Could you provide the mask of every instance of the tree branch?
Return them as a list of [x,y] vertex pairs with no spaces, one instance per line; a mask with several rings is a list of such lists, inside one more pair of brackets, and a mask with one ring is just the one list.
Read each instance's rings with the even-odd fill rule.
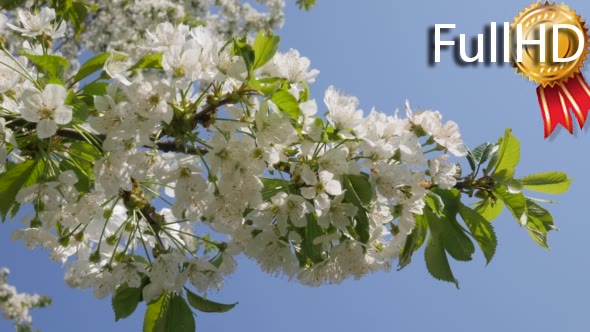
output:
[[[193,155],[205,155],[208,151],[206,147],[190,145],[174,140],[169,140],[167,141],[158,141],[156,144],[157,149],[164,152],[172,152],[183,153]],[[87,141],[86,137],[76,130],[69,128],[59,128],[55,135],[59,137],[80,141]],[[6,116],[5,119],[10,123],[6,126],[14,131],[20,128],[25,128],[32,129],[33,123],[27,121],[21,118]],[[106,138],[106,135],[88,133],[92,135],[98,143],[102,144]]]

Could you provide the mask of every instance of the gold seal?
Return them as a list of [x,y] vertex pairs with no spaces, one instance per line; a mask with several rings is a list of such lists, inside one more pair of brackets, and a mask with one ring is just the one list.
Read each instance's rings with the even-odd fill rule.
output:
[[[510,31],[511,41],[510,55],[513,65],[522,76],[543,86],[553,86],[559,82],[565,82],[579,72],[587,56],[589,43],[588,29],[584,27],[584,22],[576,12],[563,4],[558,5],[540,1],[527,8],[516,17]],[[522,45],[521,61],[517,61],[518,46],[517,41],[517,27],[520,23],[521,40],[539,40],[544,39],[544,60],[541,51],[540,45]],[[554,62],[553,44],[558,42],[557,47],[558,59],[567,59],[573,57],[579,51],[580,43],[584,43],[583,50],[580,55],[568,62]],[[557,40],[553,40],[553,28],[559,24],[577,28],[583,35],[582,41],[574,30],[561,27],[557,31]],[[544,33],[542,37],[542,25],[544,25]]]

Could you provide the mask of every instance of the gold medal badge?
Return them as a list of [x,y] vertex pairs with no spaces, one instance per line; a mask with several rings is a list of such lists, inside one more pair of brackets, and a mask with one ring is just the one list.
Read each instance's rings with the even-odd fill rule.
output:
[[563,4],[558,5],[540,1],[527,8],[517,16],[511,26],[510,34],[512,42],[510,50],[511,60],[518,73],[538,84],[537,93],[539,103],[544,121],[545,139],[549,136],[560,123],[564,127],[573,134],[573,122],[569,110],[572,110],[581,129],[583,127],[590,109],[590,87],[585,81],[580,71],[588,54],[589,41],[588,29],[584,26],[584,22],[576,12]]

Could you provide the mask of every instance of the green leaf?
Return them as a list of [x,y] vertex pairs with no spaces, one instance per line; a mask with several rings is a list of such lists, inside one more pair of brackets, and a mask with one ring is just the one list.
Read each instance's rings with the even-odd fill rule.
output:
[[238,38],[237,37],[233,39],[232,52],[234,54],[243,57],[248,73],[248,77],[252,77],[253,68],[252,67],[255,60],[255,56],[253,48],[248,44],[246,37]]
[[13,10],[24,5],[25,4],[27,0],[0,0],[0,8],[1,8],[8,11]]
[[301,235],[303,239],[301,245],[298,258],[303,266],[308,263],[308,259],[315,263],[318,263],[323,261],[322,253],[323,249],[321,244],[314,244],[314,239],[321,235],[325,235],[325,231],[317,222],[317,216],[311,212],[306,215],[307,223],[306,227],[299,229]]
[[359,241],[366,244],[370,237],[370,226],[367,214],[367,207],[370,203],[372,198],[371,186],[367,176],[365,173],[358,175],[349,174],[343,175],[343,183],[345,190],[345,197],[346,201],[354,205],[358,208],[357,214],[355,218],[355,224],[354,228]]
[[445,206],[444,202],[441,197],[437,194],[431,191],[427,191],[427,195],[425,198],[425,202],[435,214],[439,215],[443,215]]
[[446,251],[455,259],[461,261],[470,261],[475,251],[475,247],[471,239],[466,235],[464,230],[457,221],[455,216],[447,217],[442,220],[443,228],[442,234],[443,245]]
[[486,259],[486,263],[489,264],[493,257],[497,246],[497,240],[495,232],[490,222],[487,220],[480,214],[476,211],[460,203],[459,208],[459,212],[462,218],[469,229],[474,239],[476,240]]
[[118,321],[119,319],[129,317],[136,309],[142,297],[142,288],[134,288],[128,287],[126,283],[121,285],[117,288],[115,293],[112,298],[112,304],[115,315],[115,321]]
[[442,241],[439,235],[431,233],[425,249],[425,260],[427,269],[432,276],[436,279],[454,283],[458,289],[459,287],[458,280],[454,277],[448,261]]
[[168,327],[167,332],[195,332],[196,328],[195,321],[192,310],[191,310],[186,301],[182,296],[176,295],[171,299],[169,309]]
[[357,240],[365,244],[367,244],[369,240],[370,236],[370,223],[367,215],[367,211],[363,208],[359,208],[355,217],[355,223],[354,227],[355,231],[358,236]]
[[64,160],[62,163],[64,169],[70,169],[74,171],[78,177],[78,181],[75,186],[78,191],[83,192],[89,192],[94,181],[94,171],[93,169],[95,161],[101,158],[101,153],[92,145],[86,142],[74,142],[69,145],[69,154],[72,161]]
[[343,183],[345,190],[345,197],[348,202],[353,204],[360,209],[366,207],[370,204],[373,194],[371,190],[371,186],[367,175],[363,173],[364,174],[359,175],[347,174],[343,175]]
[[[81,124],[85,123],[88,119],[89,115],[89,109],[88,105],[84,102],[83,97],[79,96],[78,98],[74,98],[70,104],[73,108],[72,120],[71,120],[70,124]],[[72,92],[72,90],[69,91]]]
[[280,40],[280,36],[276,36],[271,32],[265,32],[262,30],[260,30],[257,35],[253,45],[254,57],[254,61],[252,67],[253,70],[263,66],[265,64],[275,55],[278,49]]
[[211,313],[221,313],[226,312],[230,310],[235,307],[239,303],[227,304],[223,304],[212,301],[204,298],[194,293],[187,289],[186,290],[188,303],[194,308],[202,312]]
[[262,78],[258,80],[251,78],[248,82],[249,86],[253,89],[260,91],[265,96],[269,97],[273,95],[281,86],[285,84],[285,80],[280,78],[270,77],[272,78]]
[[194,332],[196,328],[193,313],[182,296],[178,295],[173,295],[169,292],[165,292],[158,300],[148,305],[144,319],[143,332]]
[[549,212],[545,209],[528,198],[526,201],[527,209],[527,218],[525,227],[531,238],[542,247],[549,248],[547,241],[547,236],[549,231],[556,229],[554,225],[553,218]]
[[304,9],[304,10],[308,11],[316,4],[316,0],[297,0],[296,2],[300,9]]
[[290,182],[285,180],[269,178],[260,178],[263,185],[262,194],[263,200],[267,201],[272,197],[280,192],[287,192]]
[[301,111],[300,110],[299,105],[297,101],[294,96],[290,94],[287,90],[281,89],[274,93],[270,100],[283,112],[284,112],[288,115],[295,120],[298,120]]
[[37,55],[25,53],[23,55],[36,65],[37,68],[44,72],[51,78],[62,79],[63,75],[69,64],[68,59],[64,57],[56,55]]
[[82,2],[76,2],[78,1],[72,3],[72,7],[68,10],[70,20],[74,28],[76,38],[78,38],[82,32],[84,28],[84,24],[88,15],[88,9],[86,4]]
[[106,53],[101,53],[89,59],[83,64],[81,66],[74,78],[74,82],[78,82],[94,73],[99,70],[103,69],[105,63],[109,58],[113,57],[122,59],[126,57],[120,54]]
[[445,190],[438,188],[434,188],[430,191],[438,196],[439,196],[443,203],[443,211],[445,216],[450,217],[456,216],[458,212],[458,205],[460,202],[460,192],[456,189]]
[[457,221],[457,216],[459,209],[460,199],[460,195],[459,191],[455,189],[447,190],[443,190],[435,187],[432,192],[441,198],[444,207],[440,216],[435,215],[431,209],[424,209],[423,215],[427,220],[432,232],[439,234],[442,238],[442,243],[447,252],[455,259],[461,261],[468,261],[472,259],[472,256],[475,251],[475,247],[472,241],[465,233],[465,231]]
[[572,179],[568,179],[567,175],[562,172],[545,172],[543,173],[538,173],[523,177],[520,181],[523,187],[529,190],[545,193],[552,194],[560,194],[565,192],[569,189]]
[[526,222],[526,201],[525,197],[522,192],[516,193],[509,193],[506,187],[502,185],[498,184],[494,187],[493,192],[503,202],[518,222],[523,226]]
[[486,220],[491,222],[494,219],[502,212],[504,205],[503,201],[499,200],[495,200],[489,197],[484,200],[480,201],[475,207],[475,211],[484,217]]
[[139,69],[163,69],[162,64],[162,59],[163,53],[157,53],[153,54],[149,54],[140,59],[136,64],[129,68],[129,71],[131,71]]
[[492,152],[497,145],[490,143],[483,143],[477,147],[472,151],[468,151],[467,159],[468,159],[472,171],[475,171],[477,166],[482,164],[486,162],[489,158]]
[[[94,82],[87,84],[85,84],[81,91],[83,95],[90,96],[105,95],[107,92],[107,88],[110,84],[107,82]],[[90,101],[93,102],[93,99]]]
[[0,213],[3,223],[9,214],[12,207],[15,203],[15,199],[17,194],[20,189],[36,183],[41,173],[43,173],[45,164],[42,160],[34,160],[30,159],[16,165],[0,175]]
[[168,319],[169,307],[170,309],[171,293],[169,292],[165,292],[155,301],[149,304],[148,305],[145,313],[143,325],[143,332],[163,332],[167,331]]
[[411,258],[413,253],[420,248],[425,241],[428,229],[428,223],[423,215],[414,215],[415,221],[416,223],[414,228],[407,238],[399,258],[398,263],[398,270],[401,270],[411,262]]
[[500,181],[504,181],[512,179],[514,175],[516,167],[520,159],[520,142],[511,133],[511,129],[506,129],[504,137],[498,141],[499,147],[496,165],[490,165],[495,167],[493,174],[495,179]]
[[74,161],[76,160],[62,160],[60,163],[60,169],[63,171],[72,170],[75,174],[78,180],[75,185],[76,190],[81,193],[85,193],[90,192],[91,188],[91,182],[93,182],[91,175],[92,170],[85,169],[79,164]]

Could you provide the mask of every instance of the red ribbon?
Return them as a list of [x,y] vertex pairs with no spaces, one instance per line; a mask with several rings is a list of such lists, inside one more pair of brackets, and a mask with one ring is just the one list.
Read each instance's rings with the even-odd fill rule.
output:
[[590,87],[586,82],[581,74],[577,73],[565,83],[561,82],[557,82],[554,86],[549,87],[538,86],[536,91],[544,123],[545,139],[554,131],[558,124],[564,126],[570,133],[573,133],[573,122],[569,110],[572,110],[581,129],[583,127],[587,119],[590,108]]

